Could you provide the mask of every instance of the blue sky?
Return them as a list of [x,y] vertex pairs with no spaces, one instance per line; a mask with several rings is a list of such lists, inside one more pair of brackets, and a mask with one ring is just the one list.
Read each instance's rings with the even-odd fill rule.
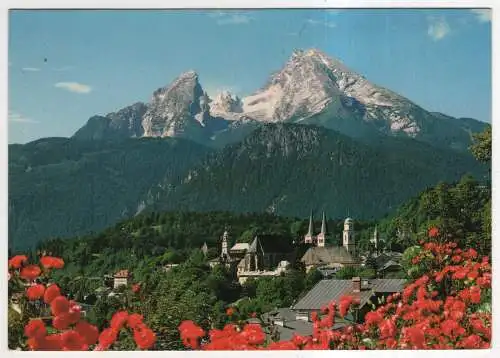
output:
[[483,10],[394,10],[390,9],[318,10],[198,11],[137,10],[131,11],[10,11],[9,21],[9,143],[24,143],[41,137],[70,136],[93,115],[111,112],[138,101],[149,101],[154,90],[169,83],[182,72],[193,69],[199,73],[201,85],[211,94],[224,89],[243,95],[262,87],[271,73],[281,68],[295,48],[317,48],[338,59],[373,82],[400,93],[426,109],[460,117],[471,117],[487,122],[491,122],[491,15]]

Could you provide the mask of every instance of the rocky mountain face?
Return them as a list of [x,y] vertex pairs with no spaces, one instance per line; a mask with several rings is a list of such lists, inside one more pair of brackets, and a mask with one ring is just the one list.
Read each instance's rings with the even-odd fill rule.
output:
[[361,75],[351,70],[338,60],[330,57],[318,50],[313,49],[306,51],[296,50],[281,70],[273,74],[263,88],[242,99],[228,92],[223,92],[212,98],[207,95],[199,81],[198,73],[191,71],[183,73],[169,85],[155,91],[149,104],[135,105],[105,117],[93,116],[85,126],[76,133],[75,137],[83,139],[96,139],[120,137],[183,137],[205,144],[231,143],[241,139],[241,133],[249,132],[259,123],[283,122],[319,125],[359,139],[371,139],[380,135],[403,136],[454,149],[465,149],[470,142],[470,132],[482,131],[484,123],[472,120],[464,120],[426,111],[418,105],[394,92],[374,84]]
[[153,97],[143,118],[142,123],[144,130],[144,136],[149,137],[175,137],[182,136],[186,131],[193,130],[200,130],[206,126],[206,121],[210,119],[208,103],[208,97],[199,83],[197,74],[193,71],[189,71],[180,75],[170,86],[158,89],[153,93]]

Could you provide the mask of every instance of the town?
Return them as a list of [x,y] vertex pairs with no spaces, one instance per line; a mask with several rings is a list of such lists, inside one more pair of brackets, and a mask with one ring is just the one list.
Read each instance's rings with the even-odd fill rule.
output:
[[[260,278],[285,276],[290,270],[297,269],[309,273],[315,269],[320,275],[319,281],[310,289],[297,296],[290,307],[276,307],[270,311],[262,313],[260,318],[270,327],[268,331],[275,339],[288,340],[295,334],[307,335],[312,333],[311,314],[332,301],[338,301],[342,296],[352,295],[361,299],[356,313],[344,318],[343,323],[337,322],[333,329],[339,329],[354,322],[362,322],[365,313],[391,294],[402,291],[406,280],[402,278],[384,278],[392,273],[401,272],[402,268],[400,261],[402,253],[381,249],[381,242],[377,228],[374,229],[369,252],[360,252],[356,244],[355,220],[346,217],[340,239],[335,241],[335,235],[328,230],[326,216],[323,212],[320,232],[316,233],[312,213],[311,214],[307,232],[299,243],[277,235],[256,235],[250,243],[235,242],[231,247],[231,235],[228,229],[223,231],[218,244],[216,257],[208,258],[209,248],[206,241],[200,249],[206,259],[207,265],[211,270],[223,266],[240,285],[244,285],[249,279],[256,280]],[[84,314],[92,308],[97,296],[117,297],[123,294],[123,288],[129,287],[134,281],[134,272],[127,268],[123,268],[103,278],[104,286],[96,289],[94,294],[85,296],[81,304]],[[354,277],[347,279],[336,279],[336,273],[346,267],[357,268],[366,267],[370,261],[376,262],[377,268],[373,277],[368,278]],[[181,264],[165,264],[162,271],[166,274]]]

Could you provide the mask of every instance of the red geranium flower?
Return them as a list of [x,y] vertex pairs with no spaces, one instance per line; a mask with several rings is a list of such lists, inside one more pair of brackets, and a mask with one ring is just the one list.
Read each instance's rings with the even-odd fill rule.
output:
[[139,314],[135,313],[128,316],[127,323],[130,328],[134,329],[143,323],[143,316]]
[[59,288],[56,284],[52,284],[46,288],[44,296],[44,302],[48,304],[49,304],[57,297],[61,295],[61,293]]
[[47,256],[43,256],[40,260],[41,265],[46,268],[48,269],[53,268],[60,269],[64,267],[64,263],[63,259],[56,257]]
[[45,325],[42,320],[38,319],[34,319],[36,320],[30,320],[26,326],[25,327],[24,332],[26,337],[30,338],[34,338],[38,339],[42,337],[46,336],[47,332]]
[[62,313],[56,316],[52,319],[52,323],[53,327],[59,330],[64,330],[68,328],[71,324],[71,319],[69,313],[65,312],[67,313]]
[[428,234],[429,237],[434,238],[438,236],[439,234],[439,229],[437,227],[433,227],[429,229]]
[[119,311],[114,314],[112,318],[110,323],[110,327],[116,329],[118,332],[127,323],[128,315],[129,317],[128,312],[124,311]]
[[37,265],[29,265],[27,266],[22,268],[20,273],[20,277],[27,280],[32,281],[39,277],[41,273],[41,268]]
[[101,332],[98,339],[100,348],[104,350],[108,349],[116,340],[117,338],[118,332],[116,329],[112,328],[107,328]]
[[88,346],[85,341],[84,337],[83,337],[77,332],[73,330],[70,330],[65,332],[61,334],[61,343],[63,347],[64,350],[77,351],[87,350]]
[[154,344],[156,340],[156,337],[153,331],[147,327],[143,327],[143,328],[134,330],[134,339],[138,347],[142,349],[146,349],[151,348]]
[[469,291],[470,293],[470,298],[471,302],[477,304],[481,302],[481,289],[477,286],[472,286]]
[[86,344],[91,345],[95,344],[97,341],[99,336],[99,332],[96,326],[92,325],[87,322],[83,321],[81,321],[77,323],[75,327],[75,331],[79,333],[84,339]]
[[13,268],[15,269],[19,269],[22,265],[22,264],[27,262],[28,260],[27,256],[23,255],[17,255],[8,260],[8,266]]
[[397,328],[395,324],[392,320],[388,319],[386,319],[379,324],[380,336],[381,339],[390,338],[394,337]]
[[42,284],[37,284],[32,286],[31,286],[27,289],[26,294],[29,300],[36,300],[41,299],[44,295],[45,290],[45,286]]
[[39,338],[30,338],[27,343],[31,350],[52,351],[57,351],[62,350],[61,338],[61,334],[51,334],[53,335],[46,336]]
[[407,327],[405,331],[405,338],[407,338],[417,349],[421,349],[424,348],[425,342],[425,336],[422,330],[414,327]]
[[[206,333],[192,321],[188,320],[182,322],[179,327],[180,334],[183,341],[186,346],[190,348],[197,349],[199,345],[198,339]],[[227,328],[225,326],[224,330]]]
[[70,308],[70,306],[69,302],[67,298],[63,296],[59,296],[52,300],[51,304],[51,310],[53,315],[56,316],[60,315],[64,313],[68,313]]
[[133,284],[132,287],[132,292],[135,293],[139,293],[140,291],[140,285],[138,284]]

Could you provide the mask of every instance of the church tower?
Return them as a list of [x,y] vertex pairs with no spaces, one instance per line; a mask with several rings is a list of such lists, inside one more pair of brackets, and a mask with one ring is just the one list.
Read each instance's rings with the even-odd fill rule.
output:
[[313,215],[312,210],[311,210],[308,233],[305,235],[304,239],[304,243],[308,244],[312,244],[314,240],[313,225]]
[[230,259],[229,255],[228,246],[229,235],[227,229],[226,229],[223,234],[222,239],[222,245],[221,254],[220,256],[222,260],[229,261]]
[[346,218],[344,222],[343,239],[343,247],[352,255],[356,254],[355,253],[355,241],[354,228],[354,224],[353,219],[349,218]]
[[324,247],[327,237],[328,233],[327,235],[326,217],[324,212],[323,211],[322,222],[321,231],[319,235],[318,233],[317,240],[317,246],[320,247]]
[[205,257],[206,255],[207,257],[208,251],[208,247],[205,241],[203,245],[201,248],[201,250]]
[[371,242],[374,246],[376,252],[378,253],[379,251],[379,236],[377,226],[376,226],[374,231],[373,234],[373,238],[370,240]]

